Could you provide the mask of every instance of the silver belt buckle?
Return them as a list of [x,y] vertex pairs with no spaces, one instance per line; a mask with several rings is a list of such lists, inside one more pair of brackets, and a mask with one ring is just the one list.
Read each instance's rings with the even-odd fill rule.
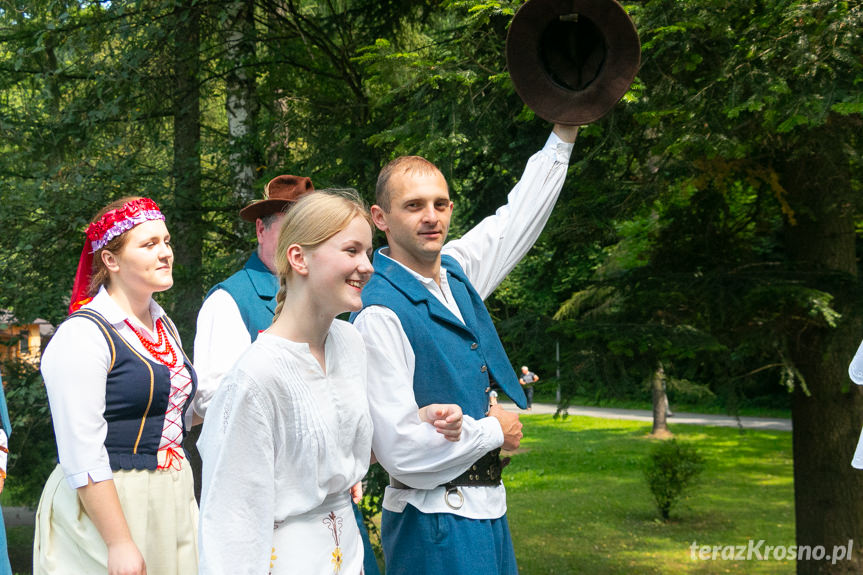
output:
[[[445,502],[447,506],[454,510],[459,510],[463,506],[464,502],[464,498],[463,494],[458,487],[449,487],[445,492],[444,497]],[[453,495],[457,496],[456,504],[452,503],[450,499]]]

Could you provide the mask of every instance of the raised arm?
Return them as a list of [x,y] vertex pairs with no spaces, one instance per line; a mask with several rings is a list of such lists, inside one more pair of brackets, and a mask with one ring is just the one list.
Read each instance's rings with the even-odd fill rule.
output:
[[489,296],[535,243],[546,223],[556,202],[564,182],[577,128],[556,126],[543,148],[529,159],[520,180],[508,195],[507,202],[492,215],[483,220],[463,236],[446,244],[442,253],[453,256],[461,265],[482,298]]

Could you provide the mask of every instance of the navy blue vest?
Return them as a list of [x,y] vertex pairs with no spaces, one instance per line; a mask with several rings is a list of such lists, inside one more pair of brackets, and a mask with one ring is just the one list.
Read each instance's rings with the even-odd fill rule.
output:
[[484,417],[488,404],[487,389],[492,378],[519,407],[526,408],[526,399],[483,302],[456,260],[449,256],[442,256],[441,264],[448,274],[448,282],[453,296],[465,321],[464,325],[414,277],[401,266],[385,256],[377,254],[374,259],[375,273],[362,292],[363,306],[379,305],[391,309],[398,317],[415,354],[414,389],[417,405],[423,406],[433,403],[454,403],[460,405],[464,413],[478,419]]
[[[162,435],[164,418],[170,395],[170,371],[168,367],[138,353],[102,315],[90,309],[83,308],[68,317],[84,317],[96,323],[103,333],[111,353],[111,361],[106,383],[106,405],[104,417],[107,422],[107,433],[105,444],[112,470],[129,469],[140,469],[154,470],[158,467],[157,454]],[[197,386],[197,377],[191,363],[184,352],[179,349],[192,380],[192,389],[190,397],[183,410],[183,422]],[[162,321],[173,338],[177,340],[176,329],[165,316]],[[186,428],[184,423],[183,438],[186,434]]]
[[276,297],[279,287],[278,279],[262,262],[256,252],[253,252],[243,269],[211,288],[207,296],[219,289],[224,289],[235,301],[241,314],[243,321],[249,332],[252,342],[255,341],[260,331],[267,329],[272,323],[276,307]]

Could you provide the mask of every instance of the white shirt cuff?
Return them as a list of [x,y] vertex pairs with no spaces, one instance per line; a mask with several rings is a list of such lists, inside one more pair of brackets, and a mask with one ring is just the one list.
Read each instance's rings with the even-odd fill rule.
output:
[[77,473],[66,475],[67,482],[72,489],[76,489],[88,485],[91,478],[94,483],[113,479],[113,474],[110,466],[105,466]]

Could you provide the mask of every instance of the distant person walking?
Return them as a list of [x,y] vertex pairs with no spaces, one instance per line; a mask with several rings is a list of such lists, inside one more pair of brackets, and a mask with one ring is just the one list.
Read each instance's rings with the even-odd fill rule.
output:
[[534,384],[540,379],[535,373],[531,372],[527,366],[522,366],[521,369],[522,374],[519,378],[519,381],[523,388],[527,399],[527,410],[531,412],[532,408],[534,389]]

